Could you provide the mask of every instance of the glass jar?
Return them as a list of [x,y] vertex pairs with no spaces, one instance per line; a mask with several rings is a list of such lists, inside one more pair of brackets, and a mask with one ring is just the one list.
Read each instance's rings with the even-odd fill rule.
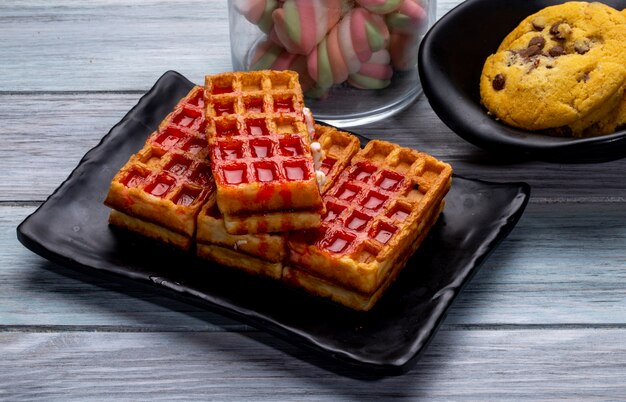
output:
[[306,98],[305,103],[313,112],[316,119],[344,127],[369,123],[390,116],[411,104],[422,92],[417,70],[417,53],[421,39],[434,20],[436,0],[229,0],[230,43],[233,69],[239,71],[269,69],[298,71]]

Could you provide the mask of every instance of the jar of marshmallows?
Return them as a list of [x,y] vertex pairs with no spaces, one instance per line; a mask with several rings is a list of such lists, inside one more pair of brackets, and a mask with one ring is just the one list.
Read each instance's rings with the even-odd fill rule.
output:
[[422,37],[434,20],[436,0],[229,0],[230,41],[233,69],[237,71],[271,69],[296,71],[299,75],[307,106],[313,111],[315,119],[342,127],[354,126],[377,121],[396,113],[411,104],[422,92],[417,70],[417,54]]

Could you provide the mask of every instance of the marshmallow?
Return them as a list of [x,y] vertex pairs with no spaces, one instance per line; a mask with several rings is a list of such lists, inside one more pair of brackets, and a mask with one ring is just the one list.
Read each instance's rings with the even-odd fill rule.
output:
[[313,80],[315,80],[320,88],[328,88],[334,84],[338,84],[343,82],[347,79],[350,72],[342,54],[338,37],[338,28],[336,25],[313,51],[307,57],[307,61],[308,71]]
[[[387,47],[389,38],[389,31],[382,17],[376,14],[371,13],[364,8],[358,7],[350,11],[343,19],[350,18],[350,43],[341,43],[344,49],[351,45],[360,61],[364,62],[370,59],[372,53]],[[340,37],[341,41],[347,38]]]
[[424,27],[427,20],[427,14],[423,7],[419,4],[417,0],[402,0],[399,8],[393,12],[385,15],[385,21],[391,33],[418,34],[422,27]]
[[396,10],[399,7],[401,0],[356,0],[358,4],[370,11],[379,14],[386,14]]
[[266,33],[270,31],[273,25],[272,16],[273,11],[279,7],[279,2],[276,0],[234,0],[234,6],[237,11],[244,16],[247,20],[256,25],[264,32]]
[[272,18],[274,25],[275,39],[291,53],[306,55],[310,53],[313,49],[326,35],[329,31],[349,9],[347,0],[286,0],[281,8],[276,9],[272,14]]
[[385,48],[374,53],[368,62],[362,64],[361,68],[357,73],[351,74],[348,79],[348,83],[356,88],[365,89],[381,89],[386,87],[390,84],[393,74],[393,70],[390,64],[390,54]]
[[291,54],[281,47],[269,40],[265,40],[257,43],[252,54],[250,65],[250,70],[264,70],[268,69],[279,70],[289,70],[296,71],[299,76],[299,81],[304,92],[312,87],[314,83],[309,74],[307,68],[306,59],[304,56]]

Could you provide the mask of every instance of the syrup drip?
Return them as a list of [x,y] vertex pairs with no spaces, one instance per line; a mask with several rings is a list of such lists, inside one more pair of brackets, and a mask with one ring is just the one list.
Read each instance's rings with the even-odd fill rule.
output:
[[261,158],[269,156],[270,151],[270,147],[269,145],[261,144],[253,144],[253,149],[255,156]]
[[264,182],[268,182],[274,180],[274,172],[269,168],[256,167],[256,169],[258,180]]
[[192,154],[197,154],[203,150],[206,146],[204,141],[201,141],[196,139],[192,139],[185,145],[184,150]]
[[383,204],[386,200],[387,199],[380,198],[375,195],[377,194],[370,194],[363,204],[362,205],[363,207],[374,210],[378,210]]
[[224,114],[234,114],[234,103],[223,103],[217,104],[218,103],[214,104],[215,111],[218,116]]
[[336,162],[336,160],[331,158],[327,158],[322,161],[322,163],[320,169],[325,175],[329,175],[328,174]]
[[204,108],[205,105],[204,100],[204,92],[202,91],[200,91],[198,95],[197,95],[192,99],[190,100],[190,104],[196,106],[200,108]]
[[223,159],[228,160],[233,160],[238,159],[238,154],[237,150],[233,149],[222,149],[222,155]]
[[349,240],[343,238],[339,236],[337,236],[333,239],[332,239],[326,247],[327,250],[331,252],[337,253],[341,253],[343,251],[347,248],[349,244]]
[[292,99],[285,99],[281,100],[277,98],[274,102],[274,110],[277,112],[282,112],[286,113],[290,112],[294,112],[293,102]]
[[402,210],[399,209],[395,211],[391,217],[393,219],[403,222],[409,215],[410,214]]
[[305,172],[304,171],[301,167],[297,166],[287,166],[285,167],[287,178],[290,180],[303,180],[305,176]]
[[165,169],[174,174],[181,175],[188,169],[189,165],[182,163],[175,163]]
[[288,138],[280,141],[280,145],[281,153],[285,156],[292,156],[301,155],[303,152],[301,143],[299,138]]
[[145,178],[138,174],[132,173],[128,179],[127,178],[126,186],[130,188],[133,188],[138,187],[144,182]]
[[400,183],[402,182],[403,178],[402,176],[392,172],[385,171],[382,175],[382,179],[379,181],[378,186],[383,189],[390,191],[394,191],[398,189]]
[[217,126],[216,129],[218,135],[221,136],[234,136],[238,134],[237,128],[236,125],[230,125],[228,126]]
[[386,244],[393,235],[393,233],[389,231],[385,230],[381,230],[376,234],[375,239],[376,240],[383,244]]
[[355,180],[361,181],[365,182],[372,174],[369,172],[363,170],[363,171],[358,172],[355,178]]
[[352,200],[355,196],[357,194],[358,190],[354,190],[348,187],[343,187],[343,188],[339,194],[338,193],[338,198],[344,200],[348,200],[348,201]]
[[185,127],[189,127],[190,126],[194,123],[195,119],[196,118],[184,115],[180,115],[178,119],[177,124]]
[[211,93],[215,95],[223,94],[233,92],[232,84],[230,84],[226,86],[220,86],[214,85]]
[[197,183],[201,185],[206,185],[210,183],[211,179],[211,174],[208,168],[201,168],[201,169],[197,171],[192,180]]
[[389,241],[396,231],[397,229],[387,224],[381,224],[379,227],[377,232],[374,238],[376,240],[383,244],[385,244]]
[[247,111],[250,112],[262,112],[263,106],[263,100],[261,99],[251,99],[246,102],[245,106]]
[[246,127],[249,134],[253,136],[257,136],[268,135],[268,132],[263,120],[250,120],[252,121],[247,121]]
[[181,139],[181,137],[173,133],[167,132],[166,131],[166,135],[161,136],[157,142],[161,144],[162,146],[166,148],[170,148],[177,144]]
[[343,210],[341,207],[334,204],[326,204],[327,210],[326,214],[323,219],[325,221],[333,221],[341,214]]
[[150,194],[151,194],[158,197],[162,197],[168,192],[171,187],[171,185],[167,183],[161,182],[159,182],[155,184],[155,186],[151,189]]
[[243,168],[231,168],[229,169],[224,169],[224,175],[225,179],[228,184],[239,184],[243,182],[245,172]]
[[363,217],[359,217],[355,213],[348,222],[347,227],[354,230],[362,230],[365,226],[367,224],[368,220]]
[[195,197],[193,195],[186,193],[182,193],[179,197],[177,201],[177,205],[185,206],[189,206],[190,205],[195,201]]

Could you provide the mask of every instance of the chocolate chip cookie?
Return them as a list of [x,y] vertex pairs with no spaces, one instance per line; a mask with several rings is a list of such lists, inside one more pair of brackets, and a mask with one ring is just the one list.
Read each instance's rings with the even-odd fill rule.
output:
[[480,80],[481,103],[497,118],[513,126],[530,130],[547,130],[577,136],[587,135],[588,129],[597,124],[618,106],[622,100],[626,83],[626,15],[602,3],[569,2],[545,8],[522,21],[503,41],[497,51],[486,60]]

